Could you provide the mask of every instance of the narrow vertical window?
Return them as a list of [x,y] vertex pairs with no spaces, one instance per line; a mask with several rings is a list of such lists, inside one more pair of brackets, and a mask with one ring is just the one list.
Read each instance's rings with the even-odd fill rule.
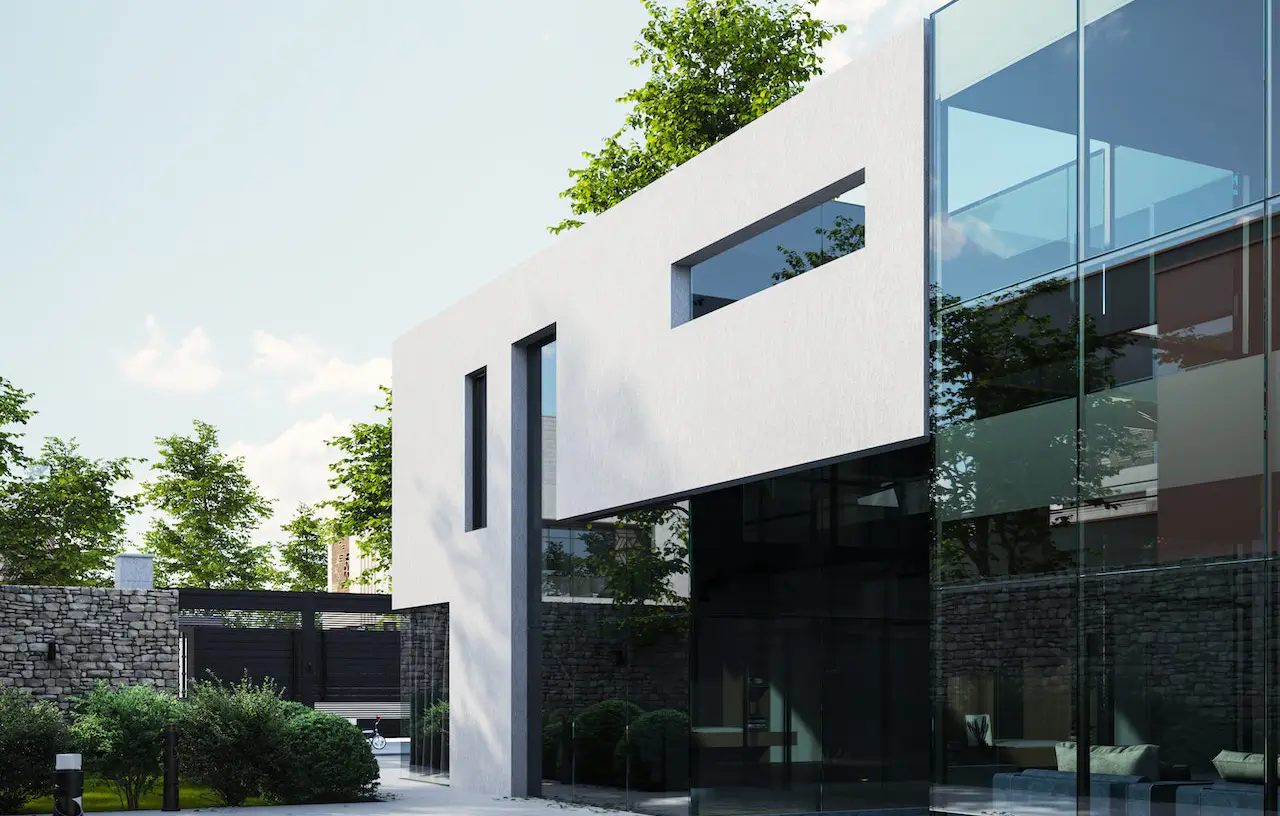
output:
[[486,369],[481,369],[467,377],[466,480],[466,527],[467,531],[485,528],[487,518],[487,386]]

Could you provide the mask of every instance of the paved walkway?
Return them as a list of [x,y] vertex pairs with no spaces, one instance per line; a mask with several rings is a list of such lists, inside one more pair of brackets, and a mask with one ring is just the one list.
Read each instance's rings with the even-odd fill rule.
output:
[[[402,814],[430,814],[434,816],[549,816],[584,816],[588,814],[609,814],[613,816],[624,816],[620,811],[576,806],[540,799],[506,799],[458,792],[446,787],[401,778],[400,759],[387,757],[380,760],[382,775],[380,790],[386,801],[353,804],[231,808],[183,809],[183,812],[207,814],[235,814],[239,816],[387,816]],[[169,816],[159,811],[119,812],[111,816]]]

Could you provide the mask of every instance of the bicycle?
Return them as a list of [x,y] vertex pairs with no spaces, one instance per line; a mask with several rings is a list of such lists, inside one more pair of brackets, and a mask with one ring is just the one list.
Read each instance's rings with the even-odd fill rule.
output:
[[374,722],[373,728],[362,730],[362,733],[369,742],[374,750],[381,750],[387,746],[387,739],[380,733],[380,726],[381,716],[376,716]]

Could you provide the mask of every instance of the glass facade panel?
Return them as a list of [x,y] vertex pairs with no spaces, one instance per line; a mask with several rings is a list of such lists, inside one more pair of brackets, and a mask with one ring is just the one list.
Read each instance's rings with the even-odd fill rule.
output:
[[690,315],[697,318],[865,247],[865,188],[861,186],[805,211],[784,222],[694,265],[689,268],[692,301]]
[[439,604],[411,609],[403,614],[401,629],[401,704],[408,709],[407,735],[409,740],[409,750],[402,767],[411,777],[441,784],[449,783],[449,604]]
[[938,312],[935,316],[934,374],[931,397],[935,432],[935,498],[939,541],[938,580],[947,583],[985,577],[1060,573],[1073,570],[1077,562],[1075,534],[1066,510],[1074,505],[1077,489],[1077,355],[1079,326],[1077,288],[1073,275],[1044,278]]
[[1214,5],[1210,14],[1201,0],[1082,0],[1084,57],[1084,127],[1092,155],[1101,156],[1099,175],[1090,174],[1087,256],[1096,255],[1153,237],[1260,200],[1265,195],[1264,166],[1266,149],[1265,26],[1264,0],[1228,0]]
[[[1150,782],[1095,785],[1096,809],[1172,802],[1180,815],[1194,808],[1200,814],[1259,814],[1263,811],[1262,754],[1264,750],[1264,631],[1267,566],[1262,561],[1187,569],[1171,568],[1085,579],[1082,585],[1087,668],[1083,674],[1089,708],[1086,722],[1092,772],[1144,777]],[[1223,751],[1255,756],[1233,768],[1224,763]],[[1251,765],[1256,778],[1247,780]]]
[[544,571],[541,613],[542,660],[543,796],[550,798],[659,816],[688,812],[689,730],[688,510],[682,504],[636,511],[581,528],[544,528],[544,557],[549,564],[571,555],[571,565],[553,576]]
[[1264,224],[1260,211],[1251,211],[1083,268],[1084,360],[1082,411],[1081,502],[1074,519],[1080,524],[1084,567],[1092,571],[1211,559],[1234,559],[1262,554],[1264,439]]
[[[1043,579],[1002,579],[941,587],[935,590],[933,623],[935,779],[931,807],[951,813],[978,814],[993,811],[1075,813],[1075,779],[1063,779],[1037,787],[1014,787],[1012,776],[1030,769],[1058,769],[1057,746],[1075,735],[1077,711],[1076,694],[1078,611],[1077,585],[1072,576]],[[1012,808],[1019,801],[1026,809]]]
[[1078,47],[1075,0],[960,0],[934,15],[934,189],[935,281],[947,302],[963,301],[1067,266],[1076,262],[1078,91]]
[[926,807],[928,799],[928,541],[928,447],[921,446],[709,493],[692,499],[692,638],[693,814],[721,814],[841,812]]
[[[1234,0],[1209,8],[1192,0],[1083,0],[1064,4],[1078,20],[1030,23],[1016,34],[995,31],[1016,5],[992,0],[960,0],[934,16],[934,184],[932,405],[936,456],[932,485],[936,525],[933,598],[934,809],[964,814],[1113,813],[1195,816],[1260,813],[1277,792],[1262,770],[1275,764],[1275,691],[1280,667],[1268,665],[1264,645],[1278,637],[1273,556],[1267,542],[1266,386],[1280,335],[1269,309],[1276,226],[1262,208],[1267,147],[1266,16],[1263,0]],[[983,275],[958,263],[970,233],[994,234],[1006,212],[963,225],[953,193],[958,179],[981,161],[955,168],[963,139],[953,128],[978,108],[958,100],[1004,73],[1044,64],[1063,47],[1062,26],[1082,29],[1081,86],[1069,94],[1083,115],[1082,169],[1066,168],[1080,194],[1078,257],[1024,255],[1015,275]],[[1034,146],[1018,143],[1011,131],[988,150],[1011,164]],[[1054,99],[1061,85],[1039,78],[1029,88]],[[1040,4],[1027,4],[1023,20],[1041,20]],[[1028,205],[1037,219],[1057,211]]]

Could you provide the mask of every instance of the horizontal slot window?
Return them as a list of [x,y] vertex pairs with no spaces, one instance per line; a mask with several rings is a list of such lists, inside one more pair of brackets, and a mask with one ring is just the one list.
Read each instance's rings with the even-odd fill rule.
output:
[[860,185],[840,195],[803,211],[791,218],[688,267],[690,300],[689,316],[694,319],[796,277],[864,247],[866,243],[864,185]]

